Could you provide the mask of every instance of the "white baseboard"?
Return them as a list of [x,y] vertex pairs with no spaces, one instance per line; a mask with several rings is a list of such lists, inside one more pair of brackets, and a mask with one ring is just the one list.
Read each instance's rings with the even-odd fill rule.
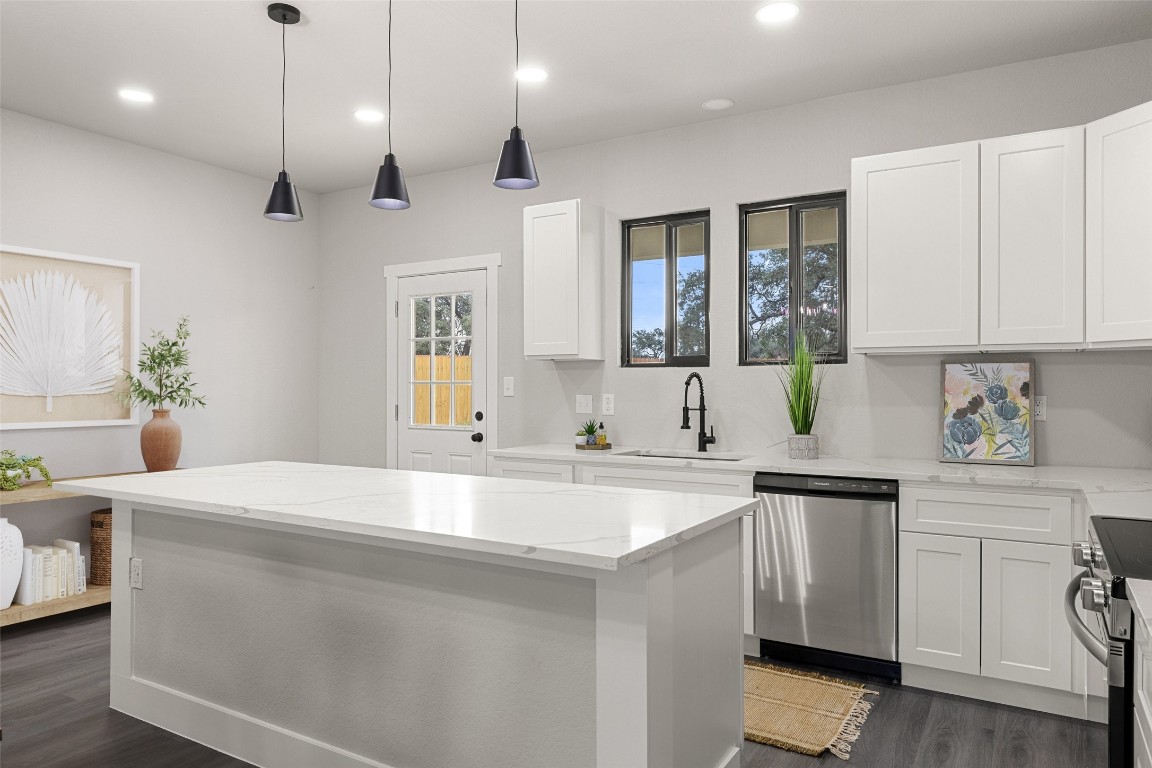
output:
[[128,715],[262,768],[394,768],[389,765],[354,754],[346,750],[297,734],[275,725],[148,681],[112,675],[110,707]]
[[1107,722],[1107,699],[1089,695],[1086,702],[1082,695],[1064,691],[991,678],[942,670],[904,663],[902,667],[902,683],[906,686],[936,691],[1068,717],[1103,723]]
[[741,756],[741,752],[740,748],[732,747],[724,758],[717,764],[716,768],[740,768]]

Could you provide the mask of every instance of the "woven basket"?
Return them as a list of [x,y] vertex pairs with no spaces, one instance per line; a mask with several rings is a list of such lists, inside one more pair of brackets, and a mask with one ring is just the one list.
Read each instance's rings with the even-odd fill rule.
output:
[[112,509],[103,509],[91,512],[91,524],[90,539],[91,551],[89,584],[107,586],[112,584],[111,563],[112,521]]

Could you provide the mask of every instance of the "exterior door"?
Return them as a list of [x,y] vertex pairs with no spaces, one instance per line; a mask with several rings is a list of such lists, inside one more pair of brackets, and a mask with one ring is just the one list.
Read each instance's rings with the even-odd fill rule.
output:
[[397,469],[480,475],[486,474],[486,388],[486,303],[484,270],[475,270],[401,278],[398,282],[398,344]]

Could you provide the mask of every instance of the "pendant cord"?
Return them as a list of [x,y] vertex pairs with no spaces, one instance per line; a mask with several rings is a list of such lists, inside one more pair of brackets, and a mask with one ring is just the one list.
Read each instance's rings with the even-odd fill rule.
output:
[[518,0],[514,0],[514,18],[515,40],[515,60],[516,72],[514,73],[515,83],[515,114],[514,125],[518,125],[519,81],[518,73],[519,69],[519,43],[518,20]]
[[388,63],[387,86],[387,113],[386,118],[387,122],[388,154],[392,154],[392,123],[391,100],[392,60],[392,0],[389,0],[388,7],[388,31],[387,35],[388,43],[388,50],[387,59]]
[[282,170],[286,170],[286,130],[285,132],[286,112],[286,23],[282,20],[282,126]]

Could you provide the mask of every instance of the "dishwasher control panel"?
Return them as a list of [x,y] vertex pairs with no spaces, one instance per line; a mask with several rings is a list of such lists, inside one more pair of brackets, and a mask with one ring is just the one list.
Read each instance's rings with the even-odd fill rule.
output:
[[808,477],[807,482],[807,488],[811,491],[830,493],[862,493],[891,494],[896,492],[898,487],[896,483],[852,478],[818,478]]

